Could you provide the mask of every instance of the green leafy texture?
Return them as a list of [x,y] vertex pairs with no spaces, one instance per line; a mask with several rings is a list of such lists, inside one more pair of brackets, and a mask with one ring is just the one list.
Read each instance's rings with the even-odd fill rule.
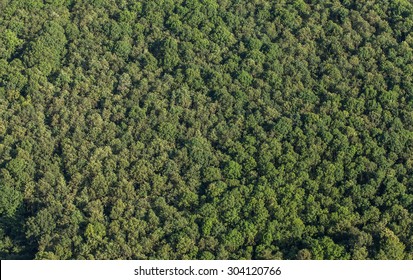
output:
[[0,259],[413,259],[413,6],[411,1],[363,1],[175,0],[139,1],[80,0],[16,1],[0,1]]

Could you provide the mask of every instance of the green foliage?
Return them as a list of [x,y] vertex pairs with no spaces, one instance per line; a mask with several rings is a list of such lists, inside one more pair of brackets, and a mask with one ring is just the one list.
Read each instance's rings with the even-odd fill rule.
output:
[[227,1],[206,0],[120,1],[95,0],[91,1],[51,0],[0,1],[0,259],[34,258],[41,259],[413,259],[413,4],[407,0],[337,1]]
[[234,161],[230,161],[227,165],[224,171],[228,179],[236,179],[240,177],[241,175],[242,168],[241,165]]
[[49,75],[52,71],[56,71],[60,66],[60,62],[61,58],[64,54],[65,50],[65,45],[67,41],[64,28],[58,23],[54,21],[50,21],[45,23],[43,28],[38,37],[33,41],[30,44],[29,50],[25,56],[25,61],[28,67],[37,67],[45,76]]
[[7,59],[15,53],[17,48],[22,46],[23,40],[19,39],[16,33],[9,29],[8,29],[1,31],[0,40],[0,54],[1,58],[7,58]]
[[6,186],[0,186],[0,215],[3,216],[13,216],[18,208],[21,204],[23,200],[22,194],[19,191],[12,187]]

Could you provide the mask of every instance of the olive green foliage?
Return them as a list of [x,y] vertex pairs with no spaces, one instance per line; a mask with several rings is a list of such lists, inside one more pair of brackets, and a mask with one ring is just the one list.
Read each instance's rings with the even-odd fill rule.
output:
[[406,0],[326,0],[153,0],[149,1],[125,0],[0,0],[0,259],[75,259],[413,259],[413,2]]

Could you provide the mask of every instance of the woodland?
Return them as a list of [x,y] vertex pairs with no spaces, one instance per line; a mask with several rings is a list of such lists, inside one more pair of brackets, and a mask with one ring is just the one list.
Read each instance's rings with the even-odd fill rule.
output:
[[320,259],[413,259],[413,0],[61,0],[0,0],[0,259]]

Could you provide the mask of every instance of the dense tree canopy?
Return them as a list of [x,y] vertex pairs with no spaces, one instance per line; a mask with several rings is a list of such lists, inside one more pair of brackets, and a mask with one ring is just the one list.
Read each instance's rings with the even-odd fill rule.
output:
[[290,0],[29,0],[0,0],[0,259],[400,259],[413,259],[413,2],[409,0]]

